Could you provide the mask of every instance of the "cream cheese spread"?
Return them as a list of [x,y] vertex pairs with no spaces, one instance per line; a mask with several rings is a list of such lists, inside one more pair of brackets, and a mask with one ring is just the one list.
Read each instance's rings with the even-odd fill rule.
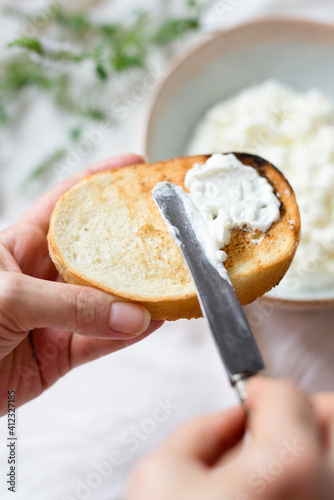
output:
[[240,162],[234,154],[214,154],[203,164],[195,164],[186,174],[184,184],[189,191],[189,195],[207,226],[210,237],[216,246],[220,260],[226,261],[226,253],[221,249],[230,242],[230,230],[234,228],[246,228],[254,230],[267,231],[274,221],[278,220],[280,215],[280,203],[267,179],[259,175],[255,169]]
[[[273,80],[269,80],[260,85],[248,88],[234,97],[217,104],[207,112],[195,131],[187,152],[191,155],[221,152],[239,151],[260,155],[278,167],[287,177],[295,192],[301,215],[301,240],[291,267],[279,287],[297,291],[320,289],[334,284],[334,101],[321,90],[311,89],[304,93],[296,91]],[[289,224],[295,225],[292,219]]]

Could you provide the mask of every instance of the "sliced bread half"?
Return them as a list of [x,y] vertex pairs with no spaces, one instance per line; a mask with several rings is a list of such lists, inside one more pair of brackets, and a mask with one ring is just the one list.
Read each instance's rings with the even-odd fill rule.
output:
[[[50,255],[57,269],[67,282],[99,288],[124,300],[140,303],[149,310],[153,319],[176,320],[182,318],[196,318],[202,315],[192,280],[177,245],[169,234],[152,197],[152,188],[160,181],[169,181],[184,187],[185,173],[196,163],[205,162],[209,156],[197,156],[169,160],[152,164],[139,164],[99,173],[86,177],[60,198],[52,215],[48,237]],[[245,229],[233,229],[229,246],[224,248],[227,254],[226,268],[240,301],[244,305],[253,301],[279,283],[290,265],[298,243],[300,228],[300,217],[293,190],[282,174],[268,162],[254,155],[235,153],[240,161],[255,168],[261,176],[265,176],[272,186],[281,203],[279,220],[273,224],[265,234]]]

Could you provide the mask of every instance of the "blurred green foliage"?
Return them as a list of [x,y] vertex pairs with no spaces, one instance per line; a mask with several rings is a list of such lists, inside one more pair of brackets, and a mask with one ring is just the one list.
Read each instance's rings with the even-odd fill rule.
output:
[[[96,82],[101,88],[101,97],[109,79],[127,71],[133,70],[146,71],[153,53],[161,56],[165,47],[170,47],[176,41],[198,31],[201,26],[201,17],[212,4],[214,0],[183,0],[184,16],[174,17],[171,13],[161,20],[149,12],[136,10],[122,21],[100,23],[92,21],[89,12],[70,13],[55,4],[49,17],[40,30],[36,28],[37,34],[32,37],[21,36],[8,43],[8,49],[14,52],[0,64],[0,124],[7,124],[11,122],[13,110],[19,103],[19,95],[26,87],[34,87],[48,92],[54,103],[79,121],[78,130],[83,128],[82,120],[91,120],[98,121],[113,118],[108,115],[102,100],[96,106],[88,105],[91,89],[87,88],[87,100],[79,96],[72,76],[76,66],[85,61],[91,61]],[[38,178],[66,154],[66,148],[60,147],[34,169],[28,181]],[[29,13],[9,6],[4,9],[5,14],[19,18],[23,26],[26,22],[34,25],[37,13]],[[79,140],[80,134],[74,135],[72,130],[68,133],[72,141]],[[160,0],[161,7],[166,7],[166,0]]]

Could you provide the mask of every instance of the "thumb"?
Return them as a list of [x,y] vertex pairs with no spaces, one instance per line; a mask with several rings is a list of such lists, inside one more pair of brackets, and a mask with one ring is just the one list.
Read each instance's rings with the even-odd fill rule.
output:
[[93,288],[48,281],[30,277],[19,273],[2,272],[0,283],[0,332],[6,330],[6,340],[11,332],[14,337],[19,337],[17,343],[21,341],[19,333],[29,331],[35,328],[50,327],[70,331],[92,337],[114,339],[129,339],[139,335],[146,330],[150,322],[150,314],[145,308],[139,305],[121,301],[109,294]]

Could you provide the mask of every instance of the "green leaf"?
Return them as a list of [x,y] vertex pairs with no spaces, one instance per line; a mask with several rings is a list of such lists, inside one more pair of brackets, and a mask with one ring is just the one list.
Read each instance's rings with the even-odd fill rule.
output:
[[79,114],[84,117],[89,118],[93,120],[100,121],[104,120],[108,117],[104,110],[98,108],[86,107],[88,108],[82,107],[78,107],[77,110],[78,114]]
[[86,15],[82,13],[73,14],[69,14],[60,8],[58,8],[55,15],[54,19],[58,24],[71,31],[78,32],[76,33],[81,34],[92,28],[92,24]]
[[210,8],[217,1],[215,0],[201,0],[203,1],[197,0],[188,0],[187,3],[187,7],[189,12],[192,12],[192,15],[196,15],[199,16],[204,12]]
[[101,34],[109,38],[115,36],[119,30],[119,26],[112,24],[101,24],[97,26],[97,28],[100,33]]
[[34,38],[21,38],[9,43],[7,47],[20,47],[32,52],[42,55],[46,58],[55,61],[61,61],[80,62],[90,57],[89,53],[85,52],[77,54],[66,49],[54,50],[46,50],[43,45],[38,39]]
[[[61,89],[57,87],[55,94],[55,99],[58,106],[65,110],[69,114],[73,116],[78,116],[90,119],[96,121],[100,121],[104,120],[109,117],[106,112],[102,109],[85,105],[81,103],[83,97],[79,96],[73,95],[73,90],[68,86],[68,81],[64,81]],[[90,95],[86,95],[87,101],[89,96]]]
[[199,20],[194,18],[186,18],[182,19],[172,19],[165,22],[156,32],[153,36],[152,40],[158,45],[165,45],[173,41],[189,32],[193,31],[199,28]]
[[35,38],[23,37],[15,40],[7,44],[8,47],[20,47],[25,49],[36,53],[41,55],[44,54],[44,51],[42,43],[37,39]]
[[107,80],[108,78],[108,73],[104,66],[101,62],[98,62],[96,65],[96,72],[98,76],[101,80]]
[[81,126],[77,126],[70,130],[70,139],[74,141],[75,141],[79,140],[82,134],[83,130]]
[[47,51],[46,56],[51,60],[58,61],[79,62],[80,62],[91,57],[89,53],[84,53],[78,54],[71,52],[68,50],[63,50],[55,51],[53,50],[48,52]]
[[56,163],[65,157],[68,152],[67,148],[62,147],[56,150],[38,165],[34,169],[21,185],[21,189],[27,189],[31,183],[39,178],[52,168]]
[[130,68],[139,67],[144,67],[144,64],[142,58],[137,56],[138,55],[133,55],[120,51],[118,51],[111,59],[111,63],[114,69],[119,72],[126,70]]
[[136,48],[137,50],[145,44],[146,44],[148,38],[149,24],[149,17],[147,12],[137,12],[134,17],[134,21],[128,26],[124,27],[122,43],[122,47],[129,47]]
[[42,88],[47,89],[51,88],[56,83],[57,79],[54,80],[51,76],[47,75],[43,67],[38,63],[22,57],[14,58],[8,60],[3,63],[4,65],[2,69],[2,77],[0,80],[0,88],[2,92],[7,92],[12,95],[24,88],[30,85],[35,85]]
[[6,109],[4,104],[0,99],[0,122],[3,126],[4,125],[8,123],[8,117],[6,111]]

